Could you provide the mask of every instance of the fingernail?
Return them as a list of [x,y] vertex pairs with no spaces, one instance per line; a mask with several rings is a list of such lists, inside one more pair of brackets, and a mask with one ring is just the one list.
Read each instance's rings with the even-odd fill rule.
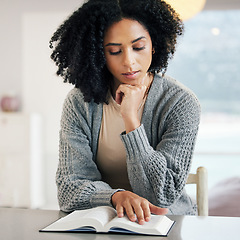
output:
[[143,225],[145,222],[142,218],[139,222],[140,225]]
[[135,222],[137,220],[135,216],[134,216],[130,218],[131,220],[131,221]]
[[146,217],[145,221],[149,222],[150,221],[150,217]]

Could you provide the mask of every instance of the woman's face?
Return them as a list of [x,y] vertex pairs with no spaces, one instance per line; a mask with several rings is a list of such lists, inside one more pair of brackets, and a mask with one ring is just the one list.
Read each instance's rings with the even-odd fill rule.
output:
[[107,30],[104,37],[104,52],[108,69],[113,76],[115,89],[121,84],[131,84],[129,85],[143,84],[145,79],[148,75],[147,72],[151,64],[152,58],[152,42],[150,36],[148,32],[138,21],[128,19],[124,19],[110,26]]

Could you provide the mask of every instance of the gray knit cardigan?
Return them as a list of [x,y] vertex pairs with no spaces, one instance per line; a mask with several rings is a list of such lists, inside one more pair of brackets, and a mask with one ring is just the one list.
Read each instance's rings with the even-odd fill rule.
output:
[[[175,80],[167,76],[162,77],[156,73],[145,104],[140,127],[127,134],[123,133],[120,136],[126,150],[127,156],[127,165],[128,175],[133,192],[147,199],[152,203],[158,206],[169,208],[169,214],[181,215],[192,214],[196,214],[196,206],[187,194],[184,189],[191,165],[192,156],[200,119],[200,107],[198,101],[195,96],[191,91]],[[70,211],[78,209],[83,209],[95,207],[101,205],[107,205],[111,206],[111,195],[120,189],[113,189],[106,183],[101,180],[101,174],[96,163],[96,159],[98,140],[102,117],[102,113],[103,105],[92,102],[88,103],[83,101],[83,96],[79,89],[73,88],[69,93],[64,103],[61,123],[59,153],[59,163],[56,176],[56,181],[58,189],[58,197],[60,209],[64,211]]]

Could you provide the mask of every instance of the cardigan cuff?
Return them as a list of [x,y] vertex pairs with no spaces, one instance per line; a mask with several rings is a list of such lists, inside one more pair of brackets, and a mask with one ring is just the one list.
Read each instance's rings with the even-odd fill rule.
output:
[[103,206],[109,206],[113,207],[112,202],[112,195],[117,192],[120,191],[126,191],[123,189],[106,189],[95,193],[91,199],[91,205],[92,207]]
[[127,134],[122,133],[120,136],[125,146],[130,162],[133,157],[135,156],[139,156],[141,158],[146,155],[151,154],[153,150],[149,143],[145,130],[143,125],[141,123],[140,127],[139,127],[132,131]]

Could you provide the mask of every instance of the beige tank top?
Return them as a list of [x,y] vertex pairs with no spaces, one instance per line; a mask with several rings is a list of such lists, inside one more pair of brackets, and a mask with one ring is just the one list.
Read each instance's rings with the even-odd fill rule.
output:
[[[131,190],[127,172],[126,159],[126,152],[123,144],[120,138],[120,134],[125,131],[125,126],[120,111],[120,105],[116,103],[111,94],[109,92],[109,104],[103,104],[103,113],[101,127],[99,136],[97,156],[97,164],[102,176],[102,181],[108,183],[113,189],[120,188],[127,190]],[[139,109],[138,114],[141,119],[144,105],[146,98],[145,98]]]

